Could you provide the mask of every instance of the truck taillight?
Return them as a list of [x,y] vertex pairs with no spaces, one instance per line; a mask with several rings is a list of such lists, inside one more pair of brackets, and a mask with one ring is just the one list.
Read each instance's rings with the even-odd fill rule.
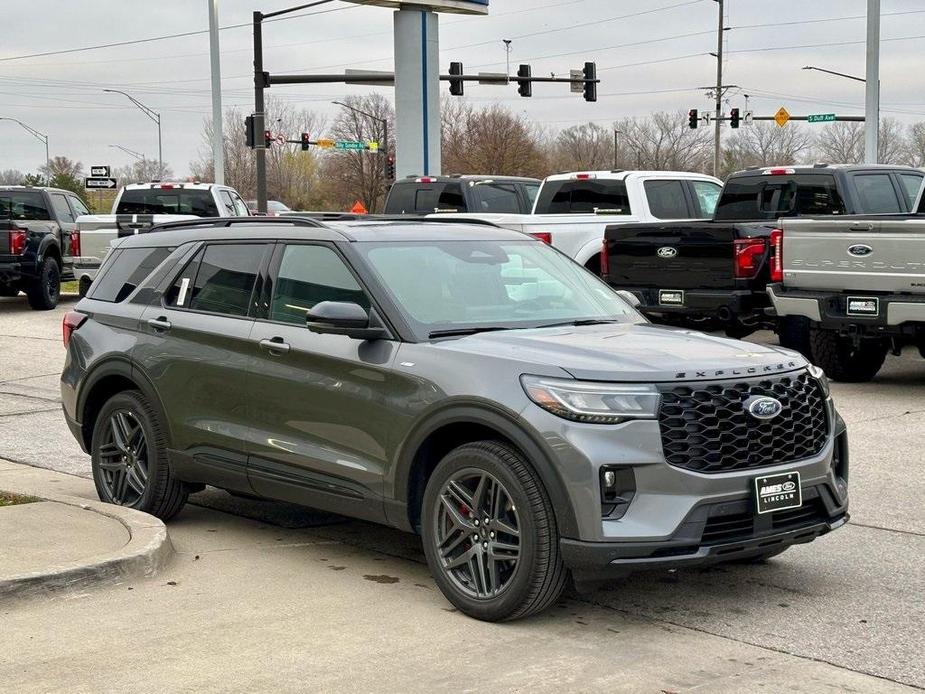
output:
[[26,247],[28,232],[23,229],[15,228],[8,232],[9,236],[9,247],[11,255],[19,255],[23,253]]
[[81,252],[80,234],[79,230],[75,230],[70,233],[69,246],[70,254],[75,257],[80,256]]
[[549,245],[552,245],[552,234],[549,232],[535,232],[528,234],[531,236]]
[[734,241],[734,277],[744,279],[751,279],[757,274],[766,252],[767,247],[764,239],[739,239]]
[[62,332],[63,344],[67,349],[72,333],[76,330],[88,319],[86,315],[77,311],[69,311],[64,314],[62,325]]
[[771,282],[782,282],[784,278],[783,275],[783,229],[775,229],[771,232],[770,239],[771,250],[770,265],[770,278]]
[[605,278],[610,274],[610,266],[608,248],[608,243],[606,239],[603,239],[600,254],[600,268],[601,276]]

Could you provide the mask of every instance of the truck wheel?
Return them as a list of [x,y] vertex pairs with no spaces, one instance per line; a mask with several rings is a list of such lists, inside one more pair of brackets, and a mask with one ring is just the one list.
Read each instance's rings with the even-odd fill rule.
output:
[[856,345],[852,338],[843,336],[831,330],[810,330],[810,339],[813,362],[823,369],[833,380],[845,382],[867,382],[874,378],[882,366],[889,350],[889,344],[882,340],[869,338],[863,339]]
[[186,485],[171,474],[167,458],[168,443],[164,427],[157,412],[140,391],[124,391],[113,396],[103,405],[94,424],[91,449],[92,474],[99,498],[104,502],[126,506],[148,513],[165,520],[177,514],[187,501],[188,491]]
[[517,619],[542,611],[557,599],[564,588],[568,574],[559,553],[559,539],[553,508],[542,485],[521,454],[506,444],[492,441],[483,441],[463,445],[450,452],[437,466],[427,484],[424,495],[421,520],[424,550],[432,575],[446,598],[463,613],[475,618],[491,622]]
[[780,346],[797,351],[806,357],[811,359],[810,331],[811,322],[808,318],[801,316],[784,316],[777,321],[777,332]]
[[30,306],[36,310],[50,310],[56,308],[60,295],[60,273],[57,261],[53,257],[48,257],[42,263],[38,278],[32,282],[26,291]]

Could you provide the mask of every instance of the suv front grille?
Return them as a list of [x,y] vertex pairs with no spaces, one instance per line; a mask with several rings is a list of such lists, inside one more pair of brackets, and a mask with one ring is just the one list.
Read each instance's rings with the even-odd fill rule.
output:
[[[828,429],[825,400],[815,381],[805,372],[739,382],[695,383],[662,387],[659,421],[664,454],[668,464],[703,473],[716,473],[757,468],[794,462],[817,455],[825,445]],[[772,397],[780,401],[783,406],[781,413],[770,420],[758,420],[747,412],[744,402],[755,395]]]

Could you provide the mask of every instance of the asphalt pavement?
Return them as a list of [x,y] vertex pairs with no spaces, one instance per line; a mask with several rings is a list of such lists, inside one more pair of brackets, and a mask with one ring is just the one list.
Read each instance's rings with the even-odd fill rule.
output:
[[[851,524],[810,545],[796,547],[765,565],[640,574],[589,595],[570,597],[541,617],[508,626],[480,625],[453,612],[430,581],[417,538],[387,528],[318,516],[283,505],[233,502],[221,492],[205,492],[168,527],[179,555],[167,573],[133,589],[98,589],[75,598],[1,609],[0,652],[15,653],[9,672],[24,673],[44,691],[64,682],[52,674],[134,638],[154,655],[150,672],[184,688],[221,689],[209,677],[226,671],[244,689],[274,681],[282,691],[299,689],[300,666],[312,662],[312,682],[322,689],[420,689],[429,687],[594,690],[604,688],[634,691],[889,691],[925,687],[925,508],[919,492],[925,482],[919,449],[925,417],[925,360],[912,351],[890,359],[874,383],[832,386],[837,405],[848,424],[851,449]],[[70,436],[60,413],[58,379],[64,355],[60,337],[61,316],[76,300],[67,298],[55,312],[31,312],[23,298],[0,300],[0,457],[87,478],[90,462]],[[113,662],[88,680],[87,690],[117,689],[145,682],[118,665],[133,658],[109,653]],[[90,622],[109,629],[96,645],[77,636]],[[10,634],[34,635],[25,651]],[[774,342],[774,335],[763,333],[753,339]],[[208,656],[210,665],[190,665]],[[59,626],[44,634],[46,622]]]

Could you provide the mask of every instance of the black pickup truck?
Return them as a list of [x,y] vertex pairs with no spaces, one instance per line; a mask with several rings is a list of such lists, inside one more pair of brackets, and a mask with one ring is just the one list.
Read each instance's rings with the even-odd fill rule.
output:
[[58,303],[61,281],[73,279],[74,259],[80,255],[80,236],[75,220],[78,215],[90,214],[83,202],[72,192],[54,188],[19,186],[0,186],[0,296],[15,296],[21,291],[25,292],[31,307],[40,310],[53,309]]
[[776,329],[783,345],[808,353],[808,329],[802,317],[776,319],[766,291],[767,283],[781,279],[779,218],[860,214],[892,214],[912,212],[925,176],[922,170],[897,166],[819,164],[810,166],[767,167],[736,172],[726,180],[712,219],[665,223],[620,224],[607,227],[601,253],[602,277],[615,288],[632,291],[641,301],[640,309],[655,321],[709,330],[724,329],[731,337],[743,337],[761,328]]

